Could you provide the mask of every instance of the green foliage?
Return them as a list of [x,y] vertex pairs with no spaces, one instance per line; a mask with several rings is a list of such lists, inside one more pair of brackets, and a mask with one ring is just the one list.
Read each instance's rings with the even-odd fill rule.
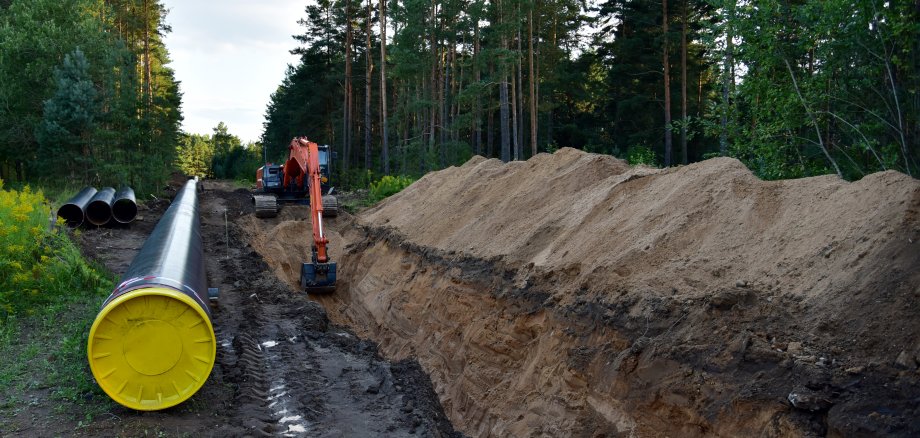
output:
[[39,146],[39,156],[46,157],[47,163],[72,175],[91,167],[91,157],[87,156],[89,149],[88,141],[94,129],[94,120],[98,111],[96,103],[97,94],[89,74],[89,64],[83,52],[78,48],[64,57],[63,65],[54,70],[55,91],[53,96],[44,102],[43,119],[37,128],[35,136]]
[[89,407],[88,416],[112,405],[94,383],[86,365],[86,333],[100,303],[113,287],[113,280],[100,269],[87,263],[59,223],[49,227],[50,207],[42,192],[33,192],[27,186],[20,191],[5,189],[0,179],[0,398],[0,407],[26,402],[15,398],[30,388],[50,388],[51,399],[67,402],[60,407],[86,404],[89,399],[100,401]]
[[41,192],[33,192],[27,187],[20,191],[0,189],[0,320],[24,313],[28,314],[56,299],[62,294],[93,293],[110,289],[111,283],[83,261],[78,250],[58,227],[49,229],[49,206]]
[[159,191],[172,169],[179,127],[181,96],[172,70],[167,67],[168,55],[160,37],[170,29],[161,25],[166,12],[158,0],[151,0],[145,9],[131,3],[90,0],[32,0],[12,2],[0,16],[0,139],[0,176],[13,181],[38,183],[47,187],[63,184],[132,185],[139,195]]
[[261,143],[242,144],[239,138],[229,132],[229,128],[221,121],[214,129],[214,136],[195,134],[182,134],[178,143],[176,165],[181,171],[188,175],[254,182],[256,170],[263,165],[263,156]]
[[839,166],[842,177],[856,179],[867,173],[892,168],[914,174],[919,170],[920,149],[915,146],[920,134],[920,100],[915,98],[920,87],[920,63],[915,62],[920,44],[920,12],[905,2],[886,2],[881,0],[837,1],[810,0],[793,3],[766,1],[739,5],[734,26],[743,43],[736,54],[738,61],[749,68],[734,95],[733,117],[738,128],[733,132],[733,153],[760,176],[769,179],[799,177],[835,172]]
[[369,195],[370,202],[377,202],[401,191],[405,188],[412,184],[415,180],[405,176],[395,176],[385,175],[378,181],[370,184]]
[[655,151],[645,145],[636,145],[628,148],[626,159],[629,164],[634,165],[641,164],[651,166],[657,166],[657,159]]
[[212,176],[212,165],[214,158],[214,149],[213,144],[209,136],[197,134],[181,134],[177,148],[177,160],[176,164],[180,171],[190,176],[197,176],[203,178]]

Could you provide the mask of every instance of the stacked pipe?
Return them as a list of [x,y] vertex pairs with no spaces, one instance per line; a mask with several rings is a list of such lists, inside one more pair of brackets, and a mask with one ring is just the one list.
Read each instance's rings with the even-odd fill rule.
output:
[[87,353],[91,370],[98,384],[113,400],[129,408],[140,410],[159,410],[180,404],[199,390],[208,378],[216,358],[216,340],[209,311],[197,199],[197,180],[191,180],[180,191],[134,259],[121,281],[104,303],[90,330]]
[[65,203],[58,210],[57,215],[64,219],[67,225],[74,228],[81,226],[86,221],[93,225],[100,226],[110,223],[128,224],[135,220],[138,211],[134,191],[126,185],[117,191],[109,186],[98,191],[93,187],[86,187]]

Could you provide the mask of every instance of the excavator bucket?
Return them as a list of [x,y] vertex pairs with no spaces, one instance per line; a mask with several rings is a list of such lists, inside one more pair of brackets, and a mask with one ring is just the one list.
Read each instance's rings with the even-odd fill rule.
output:
[[330,262],[328,263],[303,263],[301,274],[301,287],[309,293],[329,293],[334,291],[336,280],[336,262]]

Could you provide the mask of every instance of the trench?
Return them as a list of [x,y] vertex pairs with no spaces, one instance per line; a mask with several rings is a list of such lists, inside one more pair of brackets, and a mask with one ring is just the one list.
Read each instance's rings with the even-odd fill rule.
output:
[[[782,379],[790,370],[763,372],[784,358],[771,352],[767,341],[746,335],[744,319],[763,315],[764,310],[743,295],[727,294],[720,306],[738,311],[736,342],[726,346],[706,341],[702,327],[693,327],[686,321],[706,319],[724,311],[707,305],[704,310],[686,310],[685,302],[645,300],[619,302],[615,305],[579,300],[575,306],[557,306],[544,290],[567,280],[563,274],[517,270],[501,261],[474,259],[409,243],[392,230],[359,226],[354,218],[345,215],[330,224],[331,241],[341,243],[336,252],[340,275],[335,293],[311,297],[325,307],[332,322],[346,326],[362,337],[378,342],[381,354],[390,360],[416,359],[431,379],[442,406],[458,430],[470,436],[652,436],[747,435],[766,430],[785,436],[804,429],[827,430],[820,416],[789,414],[787,407],[774,401],[784,394],[764,390],[771,380]],[[268,224],[254,220],[246,228],[263,230],[252,234],[252,244],[280,277],[294,287],[300,279],[295,260],[307,260],[309,242],[291,243],[298,236],[309,236],[309,222],[287,218]],[[736,371],[729,381],[717,376],[730,368]]]
[[[807,315],[807,307],[793,297],[776,295],[752,286],[723,288],[697,298],[610,291],[606,300],[586,290],[562,304],[552,293],[575,280],[576,272],[545,272],[531,266],[519,266],[500,259],[485,260],[413,244],[393,229],[369,226],[346,214],[330,223],[330,238],[340,274],[335,293],[310,296],[327,310],[330,320],[379,345],[380,353],[389,360],[417,360],[429,377],[444,410],[458,431],[470,436],[766,436],[847,435],[855,423],[847,413],[864,408],[866,390],[902,399],[897,390],[886,387],[886,373],[862,377],[857,389],[847,374],[778,346],[777,336],[789,337],[777,327],[789,326]],[[243,228],[262,230],[251,235],[253,246],[282,279],[296,288],[299,272],[293,260],[307,260],[309,242],[291,243],[299,236],[309,236],[309,223],[292,216],[267,224],[253,220]],[[834,410],[820,405],[813,410],[793,408],[787,398],[794,392],[821,394],[837,390]]]
[[[740,163],[724,159],[668,170],[631,169],[610,158],[566,150],[515,164],[474,158],[465,165],[429,174],[401,193],[356,216],[344,214],[327,223],[333,261],[338,263],[338,284],[334,294],[310,296],[325,308],[331,321],[377,343],[385,359],[417,361],[429,376],[440,403],[456,429],[470,436],[911,436],[920,431],[920,345],[902,333],[920,333],[914,307],[919,277],[911,267],[918,263],[917,184],[889,171],[851,184],[824,177],[783,183],[757,181]],[[242,218],[253,247],[290,288],[298,288],[300,262],[309,259],[311,228],[304,210],[286,206],[280,217],[269,221]]]

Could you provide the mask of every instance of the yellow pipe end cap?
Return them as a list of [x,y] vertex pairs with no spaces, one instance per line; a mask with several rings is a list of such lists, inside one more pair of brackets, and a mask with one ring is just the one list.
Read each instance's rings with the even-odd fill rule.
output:
[[211,322],[207,314],[194,299],[180,292],[164,287],[153,287],[131,291],[115,299],[100,311],[91,329],[88,342],[88,358],[91,370],[98,384],[113,400],[129,408],[148,411],[168,408],[187,400],[203,386],[213,367],[216,356],[216,340]]

